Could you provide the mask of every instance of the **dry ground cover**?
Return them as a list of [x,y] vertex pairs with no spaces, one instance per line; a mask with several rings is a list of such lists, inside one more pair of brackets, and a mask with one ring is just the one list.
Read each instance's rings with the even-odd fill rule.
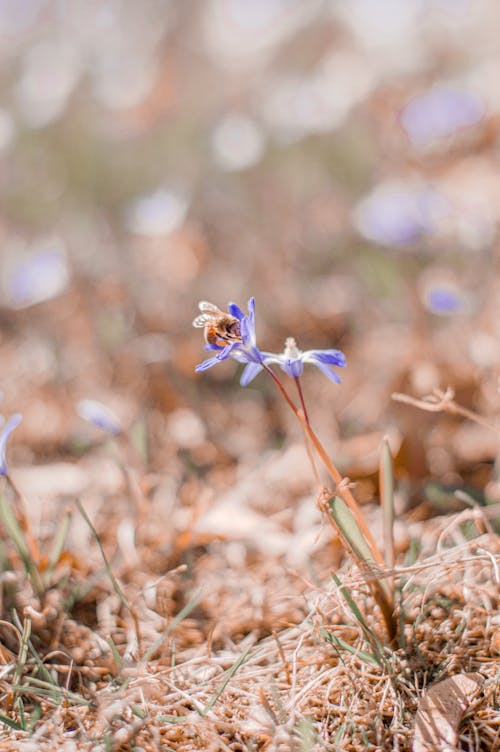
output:
[[[499,589],[496,484],[491,481],[483,498],[474,483],[486,470],[454,455],[464,483],[420,482],[416,489],[406,482],[413,444],[404,436],[404,419],[416,430],[419,421],[431,420],[442,447],[461,431],[465,448],[471,431],[476,451],[494,452],[497,439],[492,427],[449,412],[463,409],[448,397],[435,414],[395,402],[403,416],[391,439],[399,488],[394,497],[394,568],[378,568],[376,576],[393,592],[396,636],[390,641],[370,583],[345,551],[324,504],[317,507],[313,474],[300,425],[289,424],[272,381],[253,406],[236,387],[224,398],[202,396],[207,387],[200,381],[200,416],[184,404],[171,408],[166,419],[154,408],[140,416],[133,379],[113,405],[128,429],[115,437],[110,416],[97,414],[107,432],[77,417],[78,409],[96,422],[96,416],[76,404],[49,448],[52,458],[26,460],[23,454],[44,433],[47,415],[34,419],[28,402],[22,422],[9,440],[9,472],[2,493],[2,609],[1,634],[2,749],[121,750],[310,750],[411,749],[417,733],[415,723],[431,688],[450,678],[473,681],[472,687],[456,686],[456,749],[489,750],[500,747],[497,690],[500,647],[498,607]],[[384,518],[376,499],[382,433],[368,433],[334,443],[362,503],[363,514],[377,542],[382,541]],[[431,727],[441,713],[450,718],[449,684],[427,712]],[[317,389],[342,390],[319,374],[303,373],[304,393],[315,382]],[[82,307],[71,322],[75,332],[88,326],[88,308]],[[417,749],[445,749],[439,724],[434,741]],[[320,419],[329,394],[323,390],[320,410],[311,401],[311,415]],[[53,314],[49,307],[39,311],[42,319]],[[158,389],[156,374],[146,389]],[[285,433],[273,435],[273,420]],[[140,368],[127,353],[129,369]],[[10,336],[22,339],[22,326]]]

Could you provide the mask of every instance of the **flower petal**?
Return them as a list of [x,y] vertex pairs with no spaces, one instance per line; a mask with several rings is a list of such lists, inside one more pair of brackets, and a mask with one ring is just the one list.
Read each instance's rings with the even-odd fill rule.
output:
[[205,360],[199,364],[195,368],[195,372],[201,372],[207,370],[221,362],[219,357],[215,356]]
[[245,347],[252,344],[252,334],[249,320],[246,315],[240,322],[240,331],[243,344]]
[[228,305],[228,312],[233,316],[235,316],[240,322],[244,317],[245,315],[241,309],[238,305],[232,302],[231,301]]
[[207,351],[220,351],[224,349],[225,345],[223,346],[215,344],[209,343],[208,343],[204,345],[204,349]]
[[288,358],[284,360],[279,364],[282,370],[285,371],[290,377],[297,378],[301,376],[303,371],[303,366],[301,358],[293,359]]
[[339,376],[327,365],[319,361],[315,360],[310,362],[317,367],[331,380],[336,384],[340,384],[341,380]]
[[325,350],[310,350],[303,353],[302,358],[303,362],[317,363],[319,362],[332,365],[335,365],[339,367],[344,367],[346,364],[346,359],[344,354],[340,350],[330,349]]
[[123,429],[117,416],[105,405],[97,400],[89,399],[82,399],[77,404],[77,412],[82,418],[105,432],[116,436],[122,433]]
[[262,361],[266,364],[274,363],[281,364],[285,361],[283,354],[278,354],[265,351],[261,351]]
[[245,345],[251,347],[256,347],[255,317],[255,300],[253,297],[248,300],[248,307],[249,315],[245,316],[243,321],[241,322],[242,338]]
[[7,422],[0,434],[0,475],[5,476],[8,472],[8,468],[6,460],[6,447],[8,438],[14,429],[18,426],[22,419],[21,414],[15,414]]
[[220,361],[227,359],[231,355],[233,350],[237,350],[240,346],[239,342],[233,342],[226,345],[215,357]]
[[262,364],[251,362],[246,365],[241,375],[240,382],[241,387],[247,386],[258,374],[263,368]]

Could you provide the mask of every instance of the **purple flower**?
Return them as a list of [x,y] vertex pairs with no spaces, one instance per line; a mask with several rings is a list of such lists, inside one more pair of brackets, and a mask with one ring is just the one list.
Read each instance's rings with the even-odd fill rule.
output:
[[[208,343],[204,348],[209,351],[216,351],[216,354],[196,366],[194,371],[202,372],[229,358],[233,358],[239,362],[247,364],[241,378],[241,384],[245,385],[255,377],[262,368],[263,357],[256,345],[255,324],[255,301],[253,297],[248,301],[248,314],[244,314],[242,310],[234,303],[228,304],[228,313],[239,321],[239,332],[240,336],[237,341],[230,341],[226,345],[212,344]],[[213,328],[217,329],[217,321],[215,316],[212,324]],[[224,341],[224,331],[219,334],[219,341]],[[249,380],[247,377],[249,372],[253,374]]]
[[119,435],[124,431],[117,416],[105,405],[95,400],[89,399],[83,399],[77,403],[77,412],[83,419],[91,423],[98,428],[114,436]]
[[423,301],[426,308],[431,312],[435,314],[444,316],[459,313],[464,310],[465,303],[464,298],[460,291],[450,285],[441,284],[430,287],[424,292]]
[[456,86],[444,85],[439,85],[434,87],[429,91],[413,99],[406,105],[401,114],[401,123],[413,143],[418,146],[424,146],[437,139],[452,135],[456,130],[475,125],[484,117],[485,107],[480,97],[473,92]]
[[439,222],[448,212],[448,208],[443,198],[430,188],[414,186],[406,183],[386,182],[377,186],[356,205],[353,215],[354,223],[361,234],[370,241],[387,246],[403,246],[413,243],[423,236],[434,231]]
[[8,468],[6,458],[6,448],[8,439],[13,430],[18,426],[22,419],[21,414],[14,414],[7,422],[0,433],[0,476],[6,476],[8,473]]
[[332,370],[332,366],[343,367],[346,365],[346,360],[344,355],[341,351],[333,349],[318,349],[303,351],[297,348],[295,340],[291,337],[286,340],[284,351],[280,354],[266,353],[262,353],[266,365],[272,363],[277,363],[283,371],[292,377],[297,378],[303,373],[303,363],[310,363],[318,368],[331,380],[336,383],[340,383],[340,377]]
[[65,289],[69,280],[69,274],[64,249],[60,247],[56,247],[43,250],[33,254],[29,257],[17,262],[7,278],[7,293],[9,305],[16,308],[24,308],[55,297]]

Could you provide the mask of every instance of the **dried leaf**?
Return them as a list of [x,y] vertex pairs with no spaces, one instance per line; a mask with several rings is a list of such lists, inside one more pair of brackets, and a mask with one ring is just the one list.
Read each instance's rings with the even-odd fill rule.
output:
[[439,682],[428,689],[421,699],[415,719],[413,752],[452,752],[456,749],[458,741],[458,729],[464,714],[482,686],[483,678],[477,673],[460,674]]

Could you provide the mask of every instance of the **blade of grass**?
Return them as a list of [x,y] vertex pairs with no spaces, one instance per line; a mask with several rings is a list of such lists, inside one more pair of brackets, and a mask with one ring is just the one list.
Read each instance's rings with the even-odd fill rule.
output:
[[162,715],[156,716],[156,721],[164,723],[170,723],[175,724],[184,722],[188,716],[184,715],[177,716],[164,714]]
[[23,493],[19,489],[9,474],[5,474],[5,480],[12,490],[17,501],[15,508],[15,514],[17,522],[21,529],[29,552],[30,558],[38,568],[40,561],[40,553],[38,544],[32,533],[27,513],[27,503]]
[[138,665],[145,665],[160,647],[170,632],[190,613],[200,600],[201,592],[197,592],[193,597],[183,608],[169,624],[160,636],[146,652],[140,661]]
[[124,664],[123,660],[119,653],[116,645],[110,635],[106,640],[106,641],[110,648],[113,658],[119,672],[123,668]]
[[[35,662],[40,675],[45,676],[45,680],[57,687],[59,686],[50,673],[32,642],[30,638],[28,638],[28,644],[30,652]],[[20,633],[24,630],[18,614],[14,609],[12,617],[12,621],[17,627]]]
[[52,699],[53,703],[57,705],[64,700],[79,705],[91,706],[91,702],[79,695],[64,688],[39,680],[34,677],[26,677],[26,684],[18,685],[13,685],[12,689],[24,695],[42,695],[47,698]]
[[137,453],[144,464],[147,467],[149,459],[149,448],[148,441],[147,420],[145,415],[140,417],[132,427],[130,433],[130,441],[133,448]]
[[391,571],[394,567],[395,558],[394,549],[394,481],[393,460],[388,439],[385,436],[382,443],[379,470],[379,477],[380,493],[383,516],[384,548],[384,556],[386,565]]
[[390,642],[394,639],[397,633],[397,623],[394,617],[394,611],[390,588],[386,582],[380,577],[381,573],[373,556],[371,549],[350,510],[340,497],[336,496],[329,499],[329,507],[332,518],[339,532],[343,545],[349,552],[358,566],[371,590],[372,594],[380,609],[383,617]]
[[228,670],[224,679],[218,687],[213,695],[207,703],[202,712],[203,717],[207,714],[221,695],[225,689],[230,680],[245,661],[252,646],[248,646]]
[[374,657],[376,657],[378,664],[382,666],[384,664],[383,647],[378,638],[368,625],[362,613],[347,587],[343,584],[338,576],[332,572],[332,578],[339,589],[341,594],[360,626],[367,641],[372,649]]
[[21,697],[19,697],[16,704],[17,704],[18,710],[19,711],[20,723],[24,731],[27,729],[26,718],[24,710],[24,704]]
[[60,559],[69,530],[72,515],[70,510],[67,510],[60,521],[56,530],[48,560],[47,568],[44,573],[44,578],[47,585],[48,585],[53,571],[58,563]]
[[44,589],[37,566],[31,556],[29,547],[11,506],[3,493],[0,493],[0,518],[5,528],[7,533],[18,553],[24,565],[26,572],[30,578],[34,589],[38,595],[42,593]]
[[36,704],[30,714],[29,721],[27,725],[27,730],[32,733],[36,725],[42,716],[42,708],[40,704]]
[[327,641],[340,651],[344,650],[354,655],[361,660],[368,664],[380,666],[380,661],[370,653],[356,648],[327,630],[323,628],[320,631]]
[[24,728],[17,722],[2,714],[0,714],[0,723],[4,724],[10,728],[17,731],[24,731]]
[[24,618],[23,627],[20,642],[19,652],[13,677],[13,685],[19,685],[21,680],[28,655],[29,642],[31,631],[31,620],[28,618]]
[[105,570],[109,578],[113,588],[125,609],[130,613],[133,620],[138,644],[141,644],[139,620],[135,609],[129,604],[123,591],[112,571],[106,556],[98,534],[79,499],[75,499],[76,504],[82,516],[87,524],[98,547],[102,558]]

